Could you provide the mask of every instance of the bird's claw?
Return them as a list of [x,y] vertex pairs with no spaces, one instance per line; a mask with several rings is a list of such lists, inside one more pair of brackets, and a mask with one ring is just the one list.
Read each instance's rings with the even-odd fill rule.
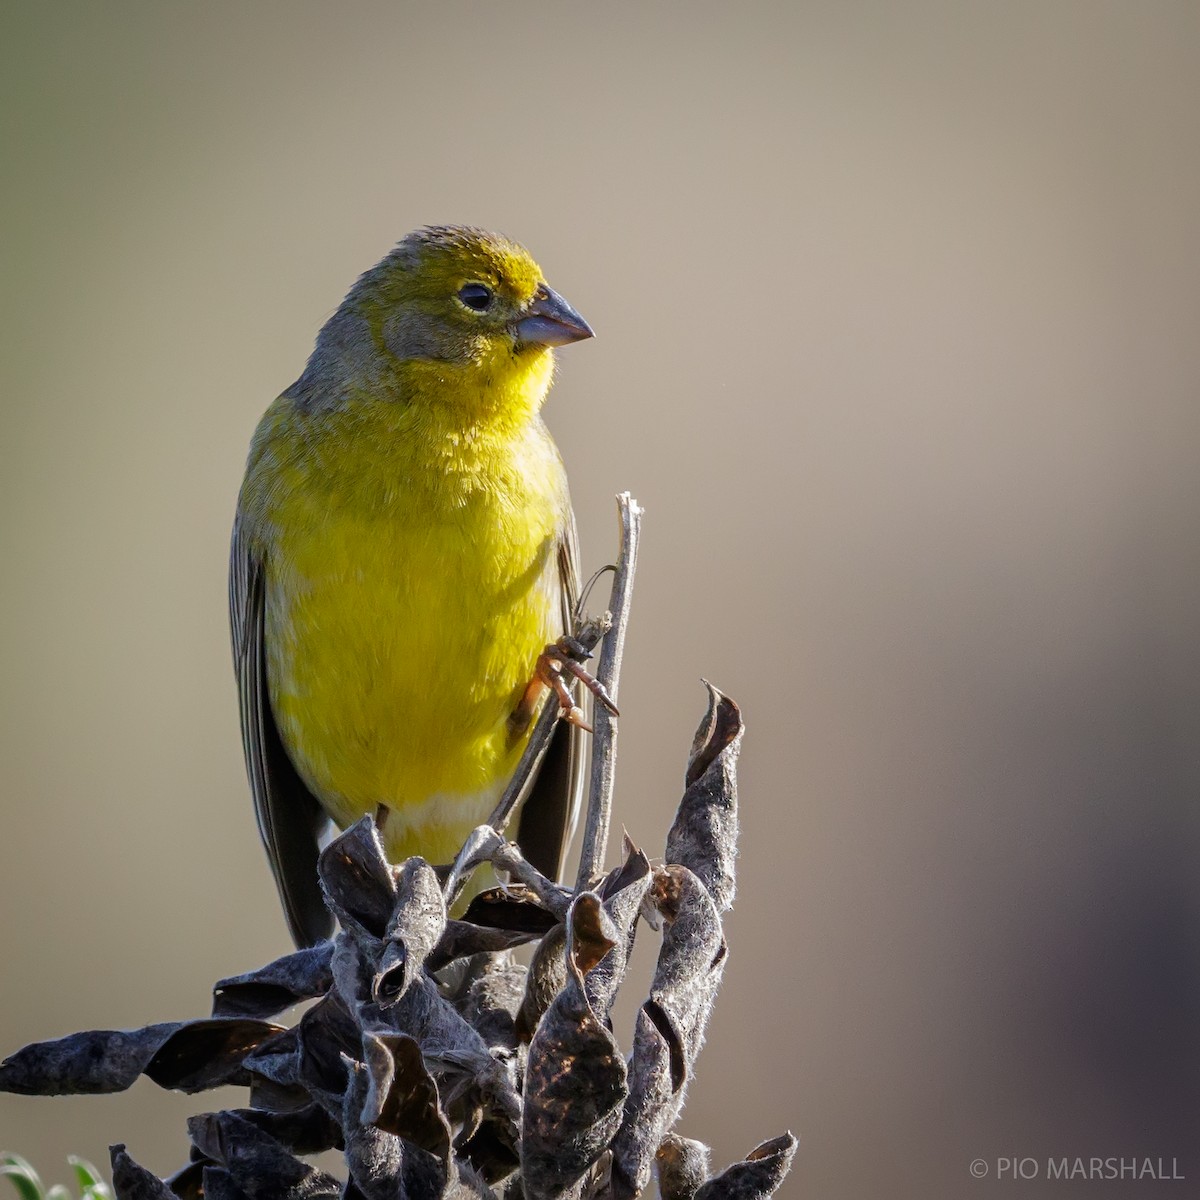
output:
[[575,702],[568,685],[567,676],[579,680],[613,716],[619,715],[618,709],[603,684],[583,666],[592,656],[583,644],[571,635],[566,635],[546,647],[536,660],[533,676],[510,720],[510,726],[519,731],[527,727],[543,690],[549,688],[554,692],[560,707],[560,716],[565,720],[589,732],[593,731],[582,710]]

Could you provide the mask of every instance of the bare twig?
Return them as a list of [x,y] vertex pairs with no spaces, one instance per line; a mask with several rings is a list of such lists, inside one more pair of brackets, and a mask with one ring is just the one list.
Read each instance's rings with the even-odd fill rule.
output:
[[517,844],[512,842],[504,842],[495,847],[491,855],[491,862],[499,869],[506,872],[511,878],[528,886],[548,910],[561,921],[565,917],[573,895],[570,891],[544,876],[523,857]]
[[[602,871],[610,826],[616,762],[617,724],[614,716],[604,705],[595,705],[593,717],[594,728],[587,818],[576,885],[576,891],[585,890]],[[617,496],[621,533],[621,546],[610,597],[611,628],[605,636],[596,677],[615,703],[618,699],[618,681],[631,601],[643,509],[627,491]]]
[[472,871],[481,864],[489,862],[519,882],[528,886],[550,912],[562,920],[570,903],[572,893],[544,876],[526,860],[515,843],[507,842],[491,825],[481,825],[472,831],[455,861],[443,889],[447,904],[451,905],[461,892]]
[[[561,711],[551,692],[547,697],[536,724],[512,778],[487,823],[499,833],[503,832],[513,812],[528,789],[546,753]],[[573,636],[589,654],[610,628],[610,620],[607,613],[600,617],[587,620]]]

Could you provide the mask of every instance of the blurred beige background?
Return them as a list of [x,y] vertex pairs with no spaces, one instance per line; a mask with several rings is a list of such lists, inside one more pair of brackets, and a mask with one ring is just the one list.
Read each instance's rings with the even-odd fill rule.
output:
[[[566,352],[547,415],[567,459],[589,566],[613,553],[615,492],[629,487],[649,511],[624,683],[619,819],[648,848],[661,847],[708,676],[741,701],[746,715],[741,873],[728,972],[681,1132],[710,1141],[723,1164],[788,1126],[802,1139],[787,1195],[832,1198],[1045,1195],[1049,1184],[994,1182],[1001,1156],[1161,1156],[1200,1181],[1200,547],[1200,8],[1190,3],[945,2],[754,5],[5,5],[0,33],[3,140],[3,691],[0,865],[0,1050],[77,1030],[203,1015],[214,979],[262,963],[288,947],[244,783],[225,622],[226,539],[248,439],[262,408],[300,372],[316,331],[357,274],[419,223],[463,220],[524,240],[600,337]],[[0,1097],[0,1142],[62,1179],[69,1151],[103,1162],[114,1140],[163,1173],[185,1159],[184,1116],[206,1104],[140,1084],[127,1096],[56,1101]],[[1148,1195],[1143,1185],[1105,1184],[1105,1196]]]

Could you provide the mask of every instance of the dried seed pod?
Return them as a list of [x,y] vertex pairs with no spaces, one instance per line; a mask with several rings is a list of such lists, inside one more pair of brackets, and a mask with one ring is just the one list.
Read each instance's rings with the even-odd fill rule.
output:
[[637,920],[652,879],[650,864],[645,854],[626,839],[626,862],[606,879],[600,889],[604,911],[614,930],[616,941],[612,947],[586,976],[585,984],[589,1002],[596,1011],[606,1015],[614,1002],[618,988],[623,980],[634,941]]
[[340,1192],[340,1183],[332,1176],[296,1158],[269,1134],[236,1113],[227,1110],[189,1119],[188,1126],[193,1143],[204,1157],[224,1168],[232,1179],[233,1184],[251,1200],[314,1200],[318,1197],[337,1197]]
[[522,1183],[527,1200],[550,1200],[572,1190],[606,1150],[620,1124],[626,1092],[626,1067],[618,1046],[605,1021],[606,1014],[594,1012],[587,997],[586,978],[618,943],[620,936],[595,893],[582,893],[569,909],[567,925],[568,983],[541,1018],[529,1049],[521,1137]]
[[361,1034],[354,1018],[335,991],[330,991],[323,999],[304,1014],[297,1028],[297,1079],[312,1098],[337,1120],[341,1117],[348,1080],[348,1061],[352,1063],[361,1052]]
[[124,1144],[117,1144],[110,1147],[114,1194],[118,1200],[177,1200],[167,1184],[134,1160],[126,1151]]
[[[592,890],[572,895],[532,869],[515,846],[484,826],[472,833],[477,851],[521,881],[476,898],[462,920],[448,920],[438,871],[419,859],[388,865],[374,823],[366,817],[331,842],[319,859],[322,887],[342,926],[333,939],[216,985],[213,1018],[121,1031],[95,1031],[26,1047],[0,1065],[0,1089],[40,1094],[121,1090],[143,1073],[164,1087],[193,1091],[229,1083],[249,1085],[251,1107],[203,1114],[190,1121],[194,1158],[166,1184],[114,1147],[114,1182],[119,1200],[417,1200],[497,1200],[492,1184],[513,1200],[628,1200],[644,1188],[656,1163],[663,1200],[765,1200],[780,1183],[795,1151],[793,1137],[775,1138],[711,1179],[706,1147],[669,1133],[683,1102],[727,955],[719,916],[733,898],[736,826],[736,762],[742,727],[736,706],[711,687],[709,708],[691,750],[683,799],[667,841],[668,865],[652,871],[647,857],[626,839],[626,859]],[[662,933],[652,990],[640,1011],[628,1065],[609,1027],[609,1012],[627,969],[639,915]],[[350,1175],[343,1184],[295,1156],[343,1147]],[[264,1019],[306,999],[317,1000],[290,1029]],[[508,946],[541,937],[528,972],[507,953]]]
[[163,1180],[176,1200],[206,1200],[204,1188],[204,1171],[210,1164],[202,1158],[197,1158],[190,1161],[181,1168]]
[[522,1042],[528,1043],[532,1038],[539,1021],[554,999],[566,985],[568,979],[566,956],[567,929],[565,924],[557,924],[540,941],[531,961],[527,974],[525,992],[516,1023],[516,1031]]
[[473,924],[465,920],[450,919],[446,923],[442,938],[426,960],[426,968],[433,974],[457,960],[480,954],[502,952],[536,939],[536,934],[522,931],[493,928]]
[[[419,1051],[411,1039],[396,1039],[392,1046],[376,1038],[368,1052],[369,1063],[352,1065],[343,1114],[347,1164],[351,1180],[364,1200],[419,1200],[441,1196],[452,1171],[449,1161],[450,1131],[437,1103],[437,1089],[421,1063]],[[393,1056],[393,1047],[400,1051],[399,1063]]]
[[367,1090],[362,1100],[359,1116],[360,1123],[375,1126],[426,1150],[445,1160],[449,1157],[451,1140],[450,1127],[441,1109],[436,1082],[427,1070],[418,1043],[406,1035],[384,1036],[365,1034],[363,1039]]
[[796,1139],[790,1132],[760,1144],[743,1160],[730,1166],[718,1175],[708,1180],[697,1192],[695,1200],[767,1200],[779,1187],[790,1168],[797,1145]]
[[710,1149],[701,1142],[669,1133],[663,1139],[655,1155],[655,1166],[662,1200],[694,1200],[695,1195],[710,1173]]
[[223,1168],[213,1165],[204,1165],[202,1172],[201,1197],[205,1200],[248,1200],[247,1195],[236,1185],[231,1174]]
[[521,883],[510,883],[504,887],[488,889],[475,896],[463,916],[464,921],[475,926],[525,933],[540,937],[559,921],[545,906],[531,888]]
[[376,997],[397,998],[423,970],[425,961],[443,935],[447,915],[440,885],[435,872],[422,858],[410,858],[396,870],[396,898],[385,934],[386,946],[380,966],[381,976],[372,988]]
[[264,1018],[276,1015],[300,1001],[322,995],[328,990],[332,982],[331,964],[333,941],[327,941],[282,957],[257,970],[221,980],[213,988],[213,1017],[234,1016]]
[[26,1046],[0,1064],[0,1090],[29,1095],[97,1094],[124,1091],[143,1073],[163,1088],[192,1093],[227,1084],[247,1084],[250,1077],[241,1062],[255,1047],[284,1028],[267,1022],[242,1018],[211,1018],[194,1021],[157,1024],[130,1031],[89,1031]]
[[466,960],[462,979],[454,995],[449,997],[462,1016],[481,1036],[494,1053],[498,1047],[515,1053],[518,1043],[515,1023],[522,1004],[527,982],[527,969],[507,953],[475,955]]
[[[254,1126],[272,1138],[292,1154],[301,1155],[315,1154],[342,1146],[342,1128],[340,1122],[335,1122],[323,1108],[311,1102],[301,1109],[285,1112],[252,1108],[223,1110]],[[198,1114],[195,1119],[199,1122],[215,1119],[220,1113]]]
[[343,932],[353,935],[364,933],[378,940],[384,937],[396,898],[396,886],[391,865],[387,861],[373,817],[364,816],[328,844],[319,855],[318,870],[321,886],[331,909],[338,918]]
[[720,919],[708,889],[688,868],[674,865],[656,870],[649,896],[664,919],[663,938],[650,995],[638,1014],[629,1072],[629,1095],[620,1129],[614,1141],[613,1187],[616,1197],[634,1196],[647,1185],[656,1150],[679,1114],[727,956]]
[[666,841],[665,862],[686,866],[706,885],[720,913],[731,908],[735,890],[734,864],[738,829],[737,814],[737,764],[744,727],[737,705],[705,680],[709,695],[709,708],[696,733],[685,776],[685,791]]
[[[243,1065],[260,1079],[266,1079],[282,1086],[289,1086],[297,1084],[298,1025],[282,1030],[261,1041],[243,1060]],[[254,1078],[252,1085],[259,1080]]]

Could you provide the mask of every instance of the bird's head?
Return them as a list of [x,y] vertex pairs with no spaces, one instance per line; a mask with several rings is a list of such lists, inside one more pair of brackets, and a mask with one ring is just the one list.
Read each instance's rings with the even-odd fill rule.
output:
[[553,374],[553,348],[594,336],[587,322],[545,283],[538,265],[524,248],[497,234],[461,225],[423,228],[405,237],[387,257],[360,278],[320,336],[306,376],[327,365],[351,369],[360,383],[376,387],[380,377],[395,373],[411,394],[482,395],[524,397],[535,407],[541,402]]

